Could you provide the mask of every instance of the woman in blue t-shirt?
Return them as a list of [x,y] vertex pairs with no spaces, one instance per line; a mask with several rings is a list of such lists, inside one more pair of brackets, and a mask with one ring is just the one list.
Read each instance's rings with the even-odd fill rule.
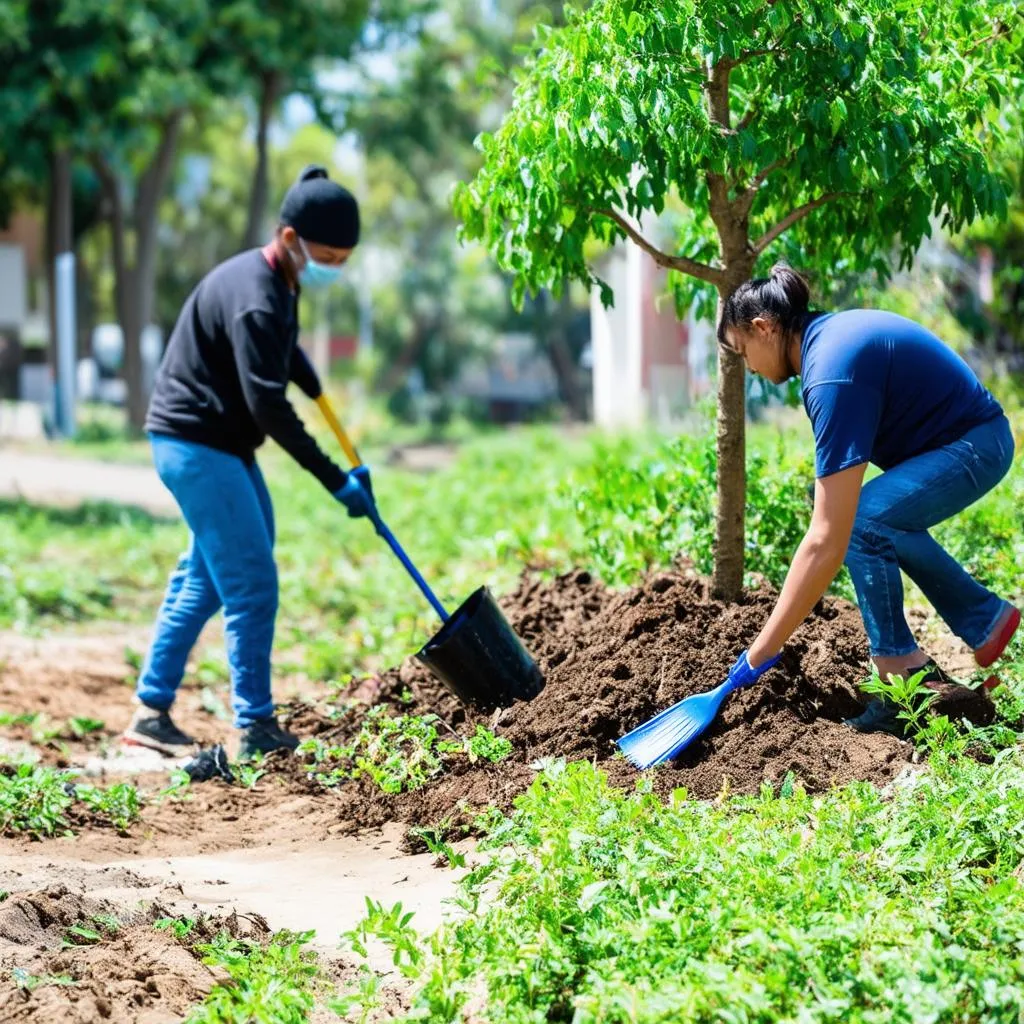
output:
[[[972,578],[927,531],[975,502],[1002,479],[1012,464],[1014,444],[1010,425],[1000,406],[962,359],[919,324],[887,311],[853,310],[830,314],[808,313],[809,287],[796,271],[779,263],[767,277],[746,282],[727,300],[719,327],[719,343],[741,356],[750,370],[778,384],[799,374],[804,405],[811,422],[817,450],[812,523],[796,552],[777,603],[765,627],[734,669],[752,683],[774,663],[780,650],[828,588],[845,560],[853,581],[878,674],[908,675],[925,668],[924,683],[948,680],[917,644],[904,617],[901,569],[915,582],[951,629],[973,649],[978,665],[988,667],[1002,655],[1020,623],[1020,611]],[[851,725],[863,731],[904,732],[894,707],[877,699]],[[870,461],[885,472],[864,485],[864,475]]]

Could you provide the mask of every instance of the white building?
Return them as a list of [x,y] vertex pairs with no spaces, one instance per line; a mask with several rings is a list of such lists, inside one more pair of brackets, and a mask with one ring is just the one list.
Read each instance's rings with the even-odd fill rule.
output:
[[683,322],[677,318],[673,298],[668,292],[666,272],[634,243],[625,240],[611,249],[602,259],[597,272],[614,291],[614,306],[604,309],[598,288],[591,293],[591,351],[594,421],[604,427],[637,426],[650,421],[667,427],[677,422],[687,408],[710,389],[709,360],[713,353],[713,326],[688,316]]

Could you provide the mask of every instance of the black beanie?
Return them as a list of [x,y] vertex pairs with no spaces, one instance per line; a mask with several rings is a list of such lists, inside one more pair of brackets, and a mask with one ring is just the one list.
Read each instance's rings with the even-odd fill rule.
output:
[[280,211],[280,224],[292,227],[303,240],[336,248],[354,248],[359,240],[360,224],[358,204],[354,196],[339,184],[329,180],[326,169],[311,164],[305,168],[285,195]]

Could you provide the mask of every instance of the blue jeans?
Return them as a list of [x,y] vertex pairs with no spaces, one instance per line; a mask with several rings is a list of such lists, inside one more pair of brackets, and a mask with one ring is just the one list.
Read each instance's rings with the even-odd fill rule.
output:
[[151,708],[166,709],[172,705],[190,653],[206,622],[223,606],[225,643],[230,668],[235,726],[243,728],[273,713],[270,659],[278,601],[278,579],[273,555],[274,525],[271,500],[259,468],[235,456],[199,444],[161,435],[150,435],[157,474],[176,499],[190,531],[189,545],[171,576],[156,622],[155,634],[138,683],[137,697]]
[[928,534],[928,529],[965,509],[997,484],[1012,465],[1014,443],[1010,425],[1004,416],[976,427],[956,441],[895,466],[863,486],[845,562],[852,577],[873,656],[888,657],[911,653],[918,647],[904,617],[901,569],[914,581],[953,632],[975,650],[985,642],[1008,603],[976,581]]

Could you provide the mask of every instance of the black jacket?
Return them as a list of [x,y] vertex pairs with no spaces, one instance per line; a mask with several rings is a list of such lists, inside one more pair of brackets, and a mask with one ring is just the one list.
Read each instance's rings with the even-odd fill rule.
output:
[[332,493],[344,485],[347,474],[324,453],[305,428],[284,392],[292,380],[312,399],[321,393],[320,381],[298,343],[297,295],[291,291],[284,277],[271,266],[260,249],[243,252],[214,268],[193,291],[182,309],[157,374],[146,422],[147,431],[196,442],[252,461],[256,450],[269,435]]

